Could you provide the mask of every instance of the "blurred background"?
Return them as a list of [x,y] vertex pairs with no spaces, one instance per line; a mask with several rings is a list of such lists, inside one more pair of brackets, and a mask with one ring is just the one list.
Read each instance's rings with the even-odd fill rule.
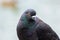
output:
[[46,23],[50,25],[52,28],[58,35],[60,38],[60,0],[0,0],[0,40],[18,40],[17,33],[16,35],[16,30],[17,24],[21,15],[26,9],[30,9],[30,8],[35,10],[37,12],[37,16],[41,19]]

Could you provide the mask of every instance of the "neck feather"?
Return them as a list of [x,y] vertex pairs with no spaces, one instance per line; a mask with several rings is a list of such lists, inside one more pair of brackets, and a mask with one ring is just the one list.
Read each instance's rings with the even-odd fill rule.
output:
[[34,20],[32,19],[28,20],[27,16],[23,15],[21,18],[21,20],[24,26],[30,28],[31,28],[34,23]]
[[24,26],[28,25],[28,20],[26,16],[27,15],[22,15],[21,20]]

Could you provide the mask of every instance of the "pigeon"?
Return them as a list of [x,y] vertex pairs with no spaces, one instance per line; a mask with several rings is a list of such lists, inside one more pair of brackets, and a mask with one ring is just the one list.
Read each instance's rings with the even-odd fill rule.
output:
[[36,11],[32,9],[27,9],[21,16],[17,25],[17,35],[19,40],[60,40],[58,36],[54,30],[46,23],[40,19],[41,18],[36,17]]

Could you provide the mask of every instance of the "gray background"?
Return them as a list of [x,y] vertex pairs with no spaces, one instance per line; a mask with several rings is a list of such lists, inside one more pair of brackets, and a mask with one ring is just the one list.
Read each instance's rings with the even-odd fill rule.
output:
[[[41,19],[46,23],[50,25],[52,28],[58,35],[60,38],[60,0],[18,0],[18,13],[16,13],[12,12],[12,10],[8,8],[2,8],[4,7],[0,6],[0,40],[18,40],[18,38],[16,34],[16,27],[19,19],[22,13],[27,9],[31,8],[35,10],[36,10],[37,14],[37,16]],[[1,0],[0,1],[1,3]]]

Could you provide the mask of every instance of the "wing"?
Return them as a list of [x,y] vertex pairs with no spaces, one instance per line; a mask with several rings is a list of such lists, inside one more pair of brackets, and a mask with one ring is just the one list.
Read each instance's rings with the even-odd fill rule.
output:
[[37,35],[39,40],[59,40],[59,37],[58,36],[52,29],[49,25],[45,23],[41,20],[37,18],[37,20],[35,21],[39,22],[36,29]]

